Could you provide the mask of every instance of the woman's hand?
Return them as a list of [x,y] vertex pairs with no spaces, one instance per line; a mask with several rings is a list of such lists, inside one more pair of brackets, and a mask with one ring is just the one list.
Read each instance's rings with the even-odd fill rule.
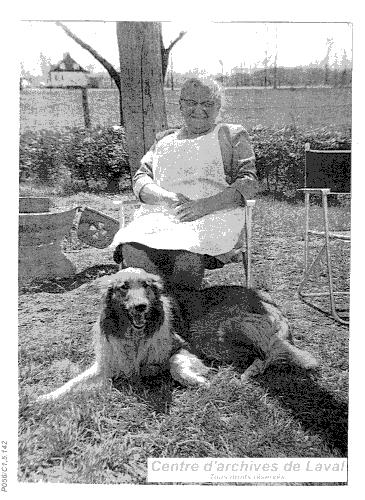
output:
[[169,198],[167,202],[170,207],[175,208],[180,205],[186,202],[191,201],[190,198],[189,198],[181,193],[176,193],[170,192]]
[[220,210],[229,209],[241,206],[242,200],[240,193],[233,188],[229,187],[213,196],[196,200],[181,201],[174,203],[171,205],[175,210],[175,214],[181,222],[189,222],[193,221]]
[[185,201],[181,203],[176,203],[172,205],[175,210],[175,214],[181,222],[190,222],[196,220],[205,216],[212,212],[211,204],[209,198],[201,198],[203,199]]
[[140,198],[143,203],[150,205],[163,205],[171,207],[176,206],[186,201],[190,200],[189,198],[180,193],[176,193],[165,189],[152,182],[147,184],[141,189],[140,194]]

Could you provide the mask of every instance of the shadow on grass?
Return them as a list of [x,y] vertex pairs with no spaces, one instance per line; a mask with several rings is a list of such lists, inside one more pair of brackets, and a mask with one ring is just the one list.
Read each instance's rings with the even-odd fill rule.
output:
[[[319,435],[330,448],[336,448],[344,457],[347,453],[348,405],[346,401],[342,400],[321,385],[318,374],[309,372],[292,365],[273,365],[262,375],[256,378],[259,385],[278,401],[281,406],[290,411],[293,418],[301,423],[304,430]],[[208,323],[208,312],[210,307],[219,304],[224,304],[223,312],[228,305],[234,303],[239,303],[241,309],[248,313],[263,314],[262,302],[257,296],[255,290],[234,286],[213,286],[201,291],[199,295],[190,293],[188,297],[183,295],[177,297],[183,312],[190,321],[204,313]],[[222,343],[218,351],[219,355],[216,360],[221,357],[222,361],[231,363],[238,373],[242,373],[260,353],[254,352],[253,345],[246,345],[240,341],[243,331],[241,330],[236,338],[232,336],[233,342],[225,355]],[[210,334],[205,335],[200,331],[204,344],[205,351],[209,343]],[[200,323],[200,328],[206,329],[206,324]],[[223,363],[218,361],[216,367]],[[212,347],[214,353],[215,346]]]
[[303,370],[292,366],[282,366],[278,367],[272,366],[264,374],[257,378],[259,385],[267,391],[269,395],[279,401],[280,405],[291,412],[293,418],[301,423],[304,431],[319,435],[324,442],[331,448],[336,448],[343,456],[347,456],[348,440],[348,405],[346,401],[342,401],[319,385],[315,378]]
[[[168,414],[172,403],[173,397],[172,398],[173,390],[178,384],[171,378],[170,372],[166,371],[157,376],[129,381],[127,383],[130,389],[137,398],[148,405],[153,412]],[[126,386],[126,381],[121,378],[117,380],[113,381],[113,386],[118,390],[122,392]]]
[[86,283],[88,283],[102,276],[116,273],[119,269],[118,264],[105,264],[101,265],[96,265],[88,268],[79,273],[67,278],[59,278],[44,280],[35,280],[31,283],[19,287],[19,293],[39,293],[43,292],[57,294],[64,293],[75,289]]
[[[329,306],[325,307],[315,303],[307,297],[300,297],[301,301],[308,306],[319,312],[323,314],[328,318],[333,319],[333,315],[329,308]],[[339,317],[343,320],[349,322],[350,318],[350,309],[349,304],[340,308],[336,303],[336,311]],[[345,328],[349,328],[349,324],[343,324],[338,322],[338,326],[341,326]]]
[[[276,400],[281,407],[290,412],[291,417],[298,422],[299,421],[304,432],[319,436],[329,449],[336,449],[343,457],[347,456],[348,442],[348,403],[340,400],[321,386],[315,379],[315,375],[293,366],[280,365],[271,367],[262,375],[254,379],[267,394]],[[170,374],[167,372],[154,378],[141,380],[128,384],[136,397],[148,405],[154,412],[168,414],[173,400],[173,390],[180,385],[172,380]],[[249,363],[233,365],[238,374],[243,372]],[[113,384],[118,389],[123,391],[123,382]]]

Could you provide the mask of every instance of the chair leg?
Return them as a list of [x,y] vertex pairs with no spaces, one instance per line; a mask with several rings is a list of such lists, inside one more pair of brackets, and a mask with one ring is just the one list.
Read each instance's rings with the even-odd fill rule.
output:
[[310,265],[308,267],[308,262],[306,268],[304,271],[304,275],[302,280],[298,288],[298,293],[300,297],[314,296],[318,296],[318,294],[311,294],[307,293],[307,294],[303,293],[302,291],[304,287],[308,281],[310,273],[314,267],[319,261],[325,250],[325,244],[320,250],[317,255],[312,261]]
[[[327,197],[330,193],[330,189],[309,189],[304,191],[305,197],[305,225],[304,258],[304,274],[301,282],[298,288],[298,294],[300,298],[304,299],[307,297],[317,297],[324,296],[329,297],[331,315],[337,321],[344,324],[349,324],[349,321],[341,318],[337,312],[335,300],[335,295],[345,295],[349,293],[345,292],[335,292],[334,289],[332,267],[330,243],[328,213]],[[310,194],[321,193],[322,198],[323,220],[324,230],[323,235],[325,239],[323,245],[316,256],[309,265],[309,220],[310,198]],[[303,288],[307,283],[311,272],[325,252],[326,258],[327,282],[328,292],[314,293],[303,293]],[[306,303],[320,310],[323,310],[308,302]]]
[[246,253],[247,262],[246,265],[246,284],[247,288],[251,288],[252,284],[251,269],[251,249],[249,248]]
[[246,251],[242,251],[242,260],[243,266],[245,273],[245,283],[247,288],[251,288],[252,286],[252,275],[251,268],[252,270],[251,253],[251,242],[250,240],[246,242]]
[[249,265],[248,259],[247,252],[242,252],[242,261],[245,273],[245,283],[247,288],[250,288],[251,286],[251,278],[250,274]]
[[309,194],[307,191],[305,194],[305,239],[304,254],[305,272],[306,272],[308,268],[309,250],[308,246],[309,244],[309,213],[310,203]]
[[349,320],[346,320],[340,317],[338,314],[336,309],[335,308],[332,312],[332,314],[335,320],[342,324],[349,325]]
[[[328,281],[329,293],[331,312],[334,319],[343,324],[349,324],[349,320],[346,320],[340,317],[337,312],[335,300],[335,296],[336,292],[334,292],[333,283],[333,278],[331,260],[331,256],[329,244],[329,240],[326,245],[326,257],[327,261]],[[338,292],[337,295],[346,294],[346,292]]]
[[252,262],[251,264],[252,241],[252,214],[254,202],[248,201],[246,207],[246,222],[245,226],[246,238],[246,251],[244,256],[243,254],[243,263],[245,271],[246,279],[246,287],[250,289],[252,285],[251,268]]
[[329,232],[328,211],[327,200],[327,195],[322,192],[322,198],[324,218],[325,232],[325,236],[326,244],[325,242],[326,252],[327,265],[328,277],[328,282],[329,292],[331,311],[334,318],[338,321],[344,324],[349,324],[349,321],[342,319],[338,314],[336,309],[335,298],[334,296],[335,294],[333,286],[333,279],[331,259],[330,245]]
[[[307,269],[305,269],[303,278],[298,288],[298,294],[301,299],[305,299],[308,297],[315,297],[328,296],[330,300],[330,307],[331,313],[334,319],[340,323],[348,325],[349,321],[342,318],[338,315],[335,302],[335,293],[333,287],[333,279],[331,261],[331,257],[329,245],[329,239],[322,247],[316,256],[308,267],[308,259],[307,261]],[[303,293],[303,288],[307,283],[311,272],[320,259],[324,253],[326,254],[327,272],[328,288],[328,292],[308,293]],[[337,292],[338,296],[347,292]]]
[[327,273],[329,293],[330,306],[333,317],[338,321],[342,323],[346,322],[346,321],[339,317],[337,313],[334,294],[335,294],[333,286],[333,278],[331,260],[331,256],[328,238],[326,236],[326,243],[325,245],[326,253]]
[[327,264],[328,282],[330,303],[332,313],[336,313],[334,298],[333,282],[332,271],[330,250],[329,229],[328,214],[327,199],[327,195],[322,192],[323,217],[324,220],[325,234],[326,262]]

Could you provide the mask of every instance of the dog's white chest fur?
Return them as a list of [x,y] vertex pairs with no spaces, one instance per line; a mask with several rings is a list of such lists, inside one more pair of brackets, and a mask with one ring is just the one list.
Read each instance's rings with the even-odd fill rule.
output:
[[126,339],[110,336],[108,338],[99,336],[97,340],[97,359],[99,366],[107,367],[108,373],[104,373],[108,377],[113,377],[121,375],[128,377],[139,374],[142,365],[160,364],[161,365],[167,363],[171,354],[173,341],[171,336],[169,322],[165,319],[164,323],[156,333],[150,338],[146,339],[133,336],[133,327],[130,327],[131,331],[131,335]]

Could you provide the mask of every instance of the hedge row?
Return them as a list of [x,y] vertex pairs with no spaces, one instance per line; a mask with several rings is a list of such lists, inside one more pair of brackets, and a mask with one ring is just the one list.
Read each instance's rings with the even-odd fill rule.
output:
[[31,181],[37,184],[56,185],[61,186],[64,191],[117,191],[121,179],[130,177],[124,132],[120,127],[87,129],[83,128],[66,128],[60,131],[49,130],[33,131],[27,131],[20,136],[20,181]]
[[[82,128],[65,129],[61,131],[44,130],[34,132],[29,130],[20,136],[20,180],[29,180],[35,183],[57,185],[65,191],[117,191],[121,181],[130,180],[129,166],[124,133],[120,127],[112,128],[97,128],[89,130]],[[308,141],[313,149],[351,149],[351,128],[336,129],[326,128],[307,131],[299,130],[293,127],[286,127],[281,130],[257,127],[249,131],[256,156],[256,164],[263,191],[278,196],[291,197],[298,187],[302,186],[304,174],[304,145]]]
[[297,188],[303,187],[304,175],[305,143],[310,143],[311,149],[326,150],[344,150],[351,149],[351,128],[333,129],[328,127],[314,130],[299,130],[293,127],[286,127],[280,130],[263,128],[259,127],[250,131],[250,135],[256,155],[256,165],[263,192],[272,194],[276,197],[290,198],[294,196]]

